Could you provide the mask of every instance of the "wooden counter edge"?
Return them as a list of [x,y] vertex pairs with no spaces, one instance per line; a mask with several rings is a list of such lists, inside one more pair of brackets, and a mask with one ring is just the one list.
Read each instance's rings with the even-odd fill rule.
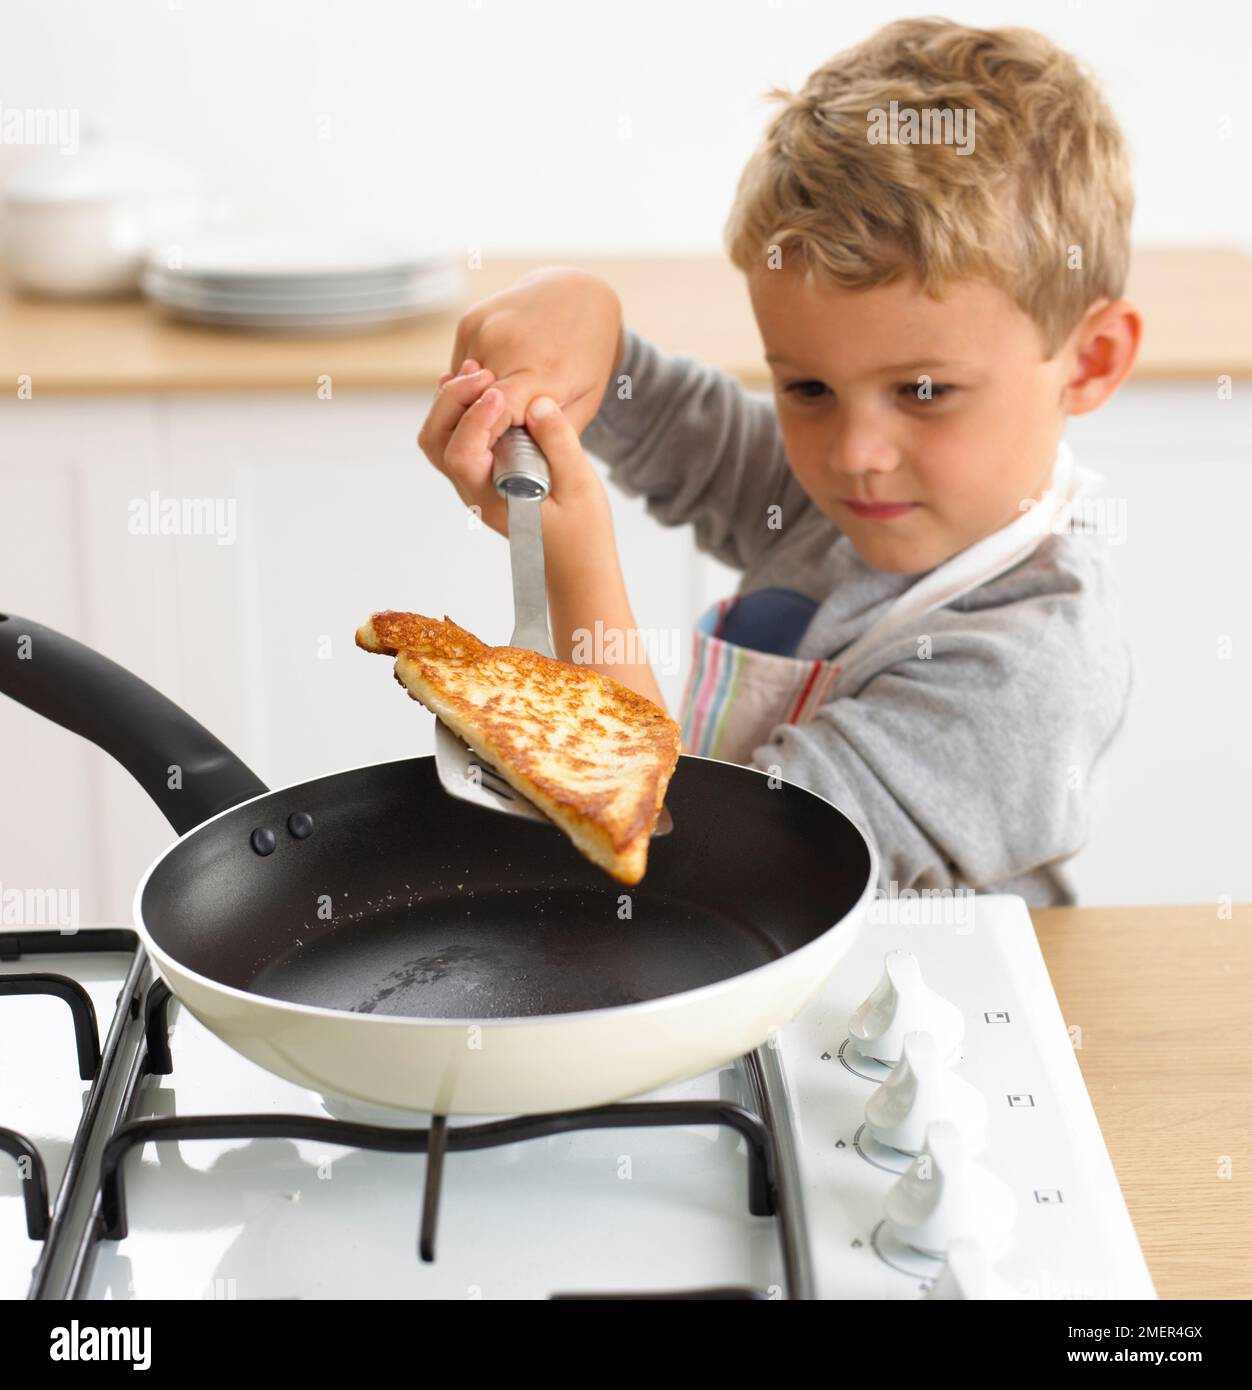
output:
[[1252,1092],[1252,1029],[1248,1023],[1252,993],[1252,903],[1207,904],[1031,909],[1032,921],[1092,1102],[1159,1298],[1252,1299]]

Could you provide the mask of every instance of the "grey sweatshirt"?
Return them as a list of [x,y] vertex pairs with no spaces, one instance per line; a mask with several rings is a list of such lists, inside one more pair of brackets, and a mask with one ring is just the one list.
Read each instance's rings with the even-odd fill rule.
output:
[[[1076,530],[1046,536],[1023,562],[874,644],[840,674],[811,723],[778,726],[751,763],[825,796],[857,823],[878,849],[882,891],[963,889],[1020,894],[1032,906],[1069,905],[1077,900],[1065,863],[1087,840],[1096,772],[1125,717],[1133,679],[1132,656],[1120,626],[1113,558],[1106,538]],[[851,542],[810,500],[789,470],[772,401],[750,394],[726,375],[683,356],[667,355],[628,329],[625,350],[599,412],[583,434],[584,446],[608,465],[610,478],[665,525],[691,524],[699,548],[742,572],[739,594],[774,585],[799,591],[819,604],[794,655],[804,659],[835,658],[921,576],[877,572],[862,562]],[[767,508],[781,506],[781,528],[766,525]],[[919,659],[918,638],[930,637],[930,659]]]

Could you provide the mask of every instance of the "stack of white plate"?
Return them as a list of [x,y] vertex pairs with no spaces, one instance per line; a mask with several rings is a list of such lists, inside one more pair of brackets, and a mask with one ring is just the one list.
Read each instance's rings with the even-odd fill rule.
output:
[[464,273],[449,255],[425,249],[352,238],[300,235],[251,235],[215,233],[184,238],[177,243],[155,249],[149,257],[140,282],[146,295],[182,319],[228,327],[317,334],[359,330],[450,307],[465,295]]

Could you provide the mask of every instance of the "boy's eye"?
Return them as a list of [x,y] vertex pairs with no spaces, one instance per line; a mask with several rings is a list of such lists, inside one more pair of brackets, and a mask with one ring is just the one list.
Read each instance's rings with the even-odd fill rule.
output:
[[933,400],[939,400],[955,392],[956,388],[950,385],[933,383],[929,386],[928,393],[923,393],[922,384],[915,382],[901,383],[897,389],[900,394],[924,405]]
[[786,393],[798,396],[802,399],[809,400],[820,398],[828,389],[823,382],[816,380],[806,380],[789,384],[784,388]]

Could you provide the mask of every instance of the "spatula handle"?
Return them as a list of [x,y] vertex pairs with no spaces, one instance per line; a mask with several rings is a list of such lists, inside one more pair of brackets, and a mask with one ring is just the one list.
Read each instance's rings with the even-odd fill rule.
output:
[[529,432],[523,426],[511,426],[503,434],[493,450],[492,481],[498,493],[503,496],[510,494],[541,499],[548,495],[550,488],[550,474],[547,459]]

